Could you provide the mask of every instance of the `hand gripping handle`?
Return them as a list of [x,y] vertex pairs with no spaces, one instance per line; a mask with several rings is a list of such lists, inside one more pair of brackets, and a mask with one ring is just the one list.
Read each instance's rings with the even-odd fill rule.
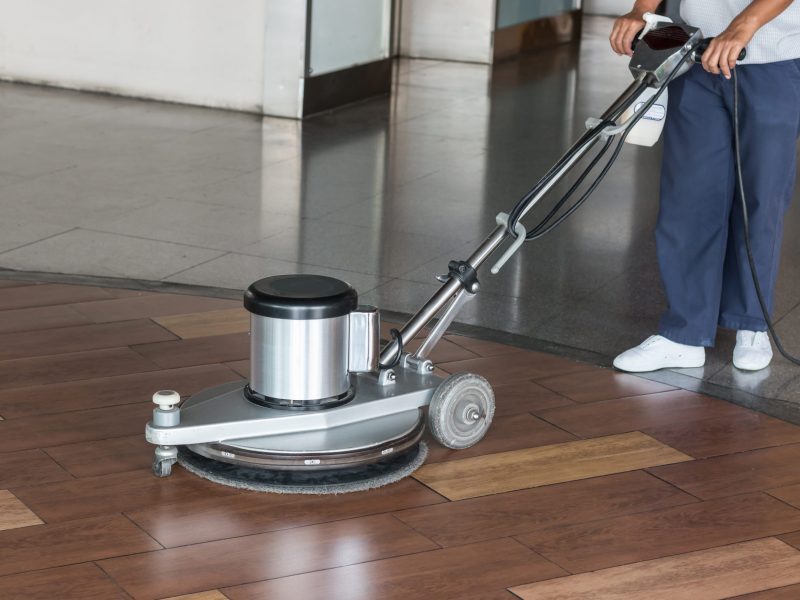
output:
[[[698,63],[702,62],[702,57],[704,53],[708,48],[710,44],[714,39],[713,36],[709,38],[704,38],[696,48],[694,52],[694,61]],[[738,57],[737,56],[737,61],[742,61],[746,58],[747,54],[746,48],[743,48]]]

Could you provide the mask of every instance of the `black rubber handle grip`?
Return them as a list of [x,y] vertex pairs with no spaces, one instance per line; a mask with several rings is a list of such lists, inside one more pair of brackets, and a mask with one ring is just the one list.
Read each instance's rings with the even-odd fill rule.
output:
[[[711,37],[702,40],[695,50],[695,62],[700,63],[702,58],[703,53],[707,50],[710,44],[715,38]],[[743,48],[736,61],[743,61],[746,57],[747,53],[746,48]]]

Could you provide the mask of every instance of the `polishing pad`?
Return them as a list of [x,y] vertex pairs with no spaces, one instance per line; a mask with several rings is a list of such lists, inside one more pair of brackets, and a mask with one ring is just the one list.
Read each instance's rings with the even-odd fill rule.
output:
[[221,462],[201,456],[185,448],[180,449],[178,463],[191,473],[215,483],[241,489],[263,492],[290,494],[308,494],[317,495],[350,493],[378,488],[400,480],[408,476],[420,467],[427,457],[428,449],[424,441],[419,444],[384,461],[369,464],[330,470],[309,471],[269,470]]

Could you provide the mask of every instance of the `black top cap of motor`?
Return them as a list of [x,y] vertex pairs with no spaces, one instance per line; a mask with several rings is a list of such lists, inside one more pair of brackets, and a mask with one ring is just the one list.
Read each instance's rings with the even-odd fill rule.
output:
[[260,316],[282,319],[303,320],[330,318],[346,315],[355,310],[358,304],[358,293],[347,283],[334,278],[318,275],[293,274],[268,277],[257,281],[250,285],[244,296],[244,307],[250,312]]

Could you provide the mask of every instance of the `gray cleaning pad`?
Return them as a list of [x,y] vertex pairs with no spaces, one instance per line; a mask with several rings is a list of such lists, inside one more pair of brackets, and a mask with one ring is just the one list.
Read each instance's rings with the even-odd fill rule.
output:
[[237,488],[263,492],[290,494],[338,494],[370,490],[393,483],[408,476],[420,467],[427,457],[428,447],[423,441],[418,445],[387,460],[376,463],[327,471],[294,471],[266,470],[224,463],[203,457],[184,448],[179,451],[178,463],[191,473],[215,483]]

